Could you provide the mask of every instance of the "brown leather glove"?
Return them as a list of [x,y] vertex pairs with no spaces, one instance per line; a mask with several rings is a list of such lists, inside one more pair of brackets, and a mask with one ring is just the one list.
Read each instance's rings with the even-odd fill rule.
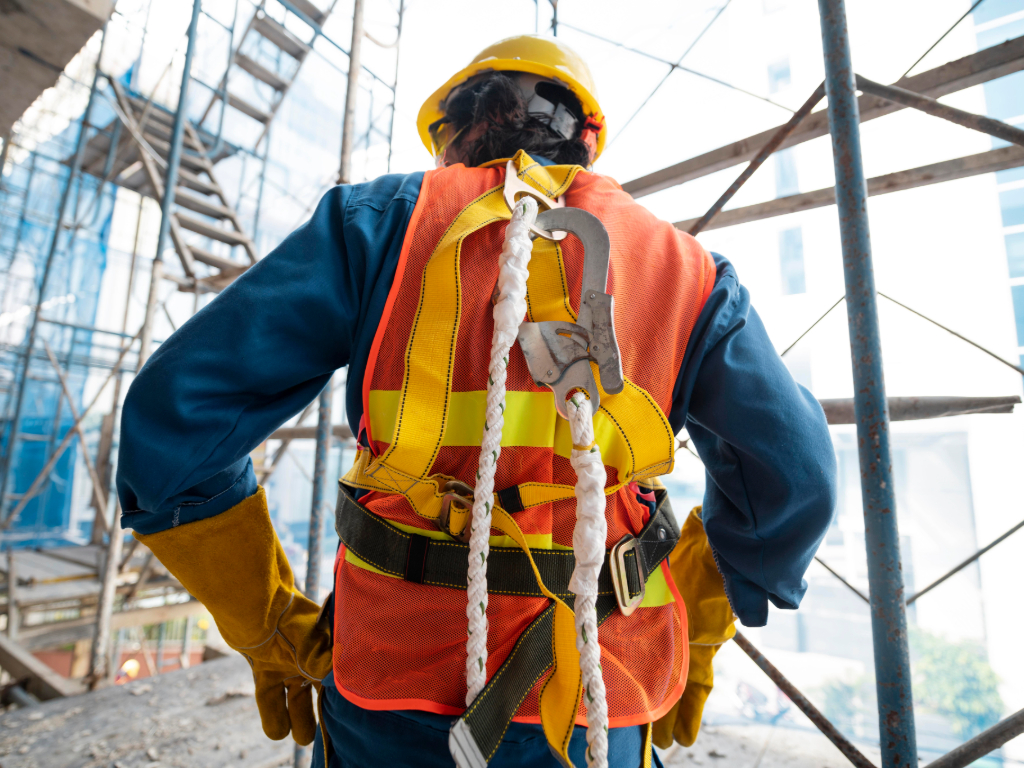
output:
[[318,623],[319,607],[296,590],[292,571],[271,523],[264,490],[259,487],[257,493],[217,516],[149,535],[136,535],[196,599],[200,600],[212,614],[225,641],[250,662],[255,682],[255,694],[264,732],[271,739],[282,740],[290,733],[299,745],[311,744],[317,731],[311,692],[332,668],[332,648],[329,628]]

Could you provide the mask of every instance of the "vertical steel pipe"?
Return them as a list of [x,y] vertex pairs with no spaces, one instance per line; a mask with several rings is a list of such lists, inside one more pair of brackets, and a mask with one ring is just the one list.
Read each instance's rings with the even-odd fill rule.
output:
[[[92,643],[89,682],[89,687],[93,689],[102,683],[110,674],[109,664],[111,659],[111,629],[113,608],[116,598],[117,579],[120,566],[124,535],[121,525],[121,509],[119,500],[114,503],[114,511],[111,520],[97,613],[96,630]],[[158,661],[157,674],[161,670]]]
[[358,81],[361,68],[361,45],[364,34],[363,21],[363,0],[354,0],[352,36],[350,50],[348,79],[343,120],[341,156],[338,180],[340,184],[352,184],[351,171],[351,157],[355,134],[356,113],[358,96]]
[[327,467],[332,435],[331,430],[333,388],[330,380],[320,394],[318,404],[318,420],[316,432],[310,525],[308,547],[308,555],[305,588],[306,596],[319,603],[319,578],[323,521],[323,510],[327,480]]
[[[319,603],[319,587],[324,500],[327,481],[327,467],[332,435],[331,427],[333,390],[332,381],[329,380],[319,396],[312,488],[312,494],[305,590],[307,598]],[[304,768],[310,763],[307,748],[297,745],[294,750],[293,763],[294,768]]]
[[162,255],[169,235],[182,148],[187,108],[187,100],[191,67],[195,49],[198,21],[201,9],[201,0],[193,0],[192,14],[188,31],[188,38],[178,103],[174,118],[161,206],[161,220],[142,333],[138,363],[139,370],[149,357],[152,340],[152,327],[161,275]]
[[12,640],[17,640],[20,623],[20,614],[18,608],[18,583],[18,578],[15,557],[15,550],[8,541],[7,558],[7,637]]
[[868,569],[881,750],[883,768],[916,768],[918,764],[903,583],[889,435],[889,416],[884,382],[880,334],[866,203],[867,191],[862,164],[858,109],[844,0],[819,0],[825,70],[843,259],[854,384],[854,408],[857,425]]
[[0,149],[0,191],[3,191],[4,187],[3,180],[3,171],[5,167],[13,134],[10,130],[2,139],[3,143],[2,149]]

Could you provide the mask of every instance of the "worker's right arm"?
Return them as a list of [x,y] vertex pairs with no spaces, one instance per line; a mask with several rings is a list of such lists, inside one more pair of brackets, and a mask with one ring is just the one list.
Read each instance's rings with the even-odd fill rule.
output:
[[716,283],[692,333],[677,384],[670,420],[678,433],[684,425],[705,466],[707,478],[702,519],[734,611],[746,626],[763,626],[767,622],[769,601],[780,608],[797,609],[807,587],[803,577],[833,517],[836,499],[836,460],[824,413],[815,398],[794,379],[776,351],[731,263],[716,254]]
[[[335,187],[323,197],[312,218],[181,327],[150,358],[130,388],[123,407],[117,486],[124,514],[123,525],[146,535],[227,511],[256,492],[257,483],[248,454],[275,429],[315,398],[337,368],[364,360],[397,263],[406,226],[418,196],[422,174],[386,176],[363,185]],[[350,381],[363,372],[350,370]]]

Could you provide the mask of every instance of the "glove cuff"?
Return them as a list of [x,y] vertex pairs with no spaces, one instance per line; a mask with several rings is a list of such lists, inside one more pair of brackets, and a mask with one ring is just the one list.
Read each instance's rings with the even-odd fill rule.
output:
[[145,544],[190,593],[204,604],[213,616],[226,642],[236,648],[257,646],[272,638],[282,617],[295,600],[306,600],[294,589],[294,579],[289,563],[270,520],[264,489],[260,487],[255,494],[219,515],[149,535],[133,534],[141,543]]

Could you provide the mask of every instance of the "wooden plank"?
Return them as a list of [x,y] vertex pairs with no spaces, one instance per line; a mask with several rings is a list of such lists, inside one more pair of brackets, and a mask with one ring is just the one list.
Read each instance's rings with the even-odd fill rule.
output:
[[231,219],[234,213],[231,209],[207,199],[200,198],[190,194],[180,186],[175,189],[175,203],[180,206],[209,217],[219,219]]
[[310,19],[317,24],[322,24],[326,14],[309,0],[290,0],[291,4]]
[[186,169],[179,169],[179,184],[195,191],[208,195],[220,194],[220,188],[214,183],[206,181],[196,174]]
[[[274,431],[267,439],[287,440],[308,439],[315,439],[317,426],[294,426],[292,427],[281,427]],[[335,437],[344,440],[349,440],[354,437],[348,425],[334,425],[332,430]]]
[[4,636],[0,636],[0,667],[16,680],[26,680],[25,689],[42,701],[71,696],[84,692],[84,688],[81,684],[62,677],[16,643]]
[[27,581],[41,583],[69,577],[95,577],[95,569],[82,565],[78,565],[47,557],[28,548],[14,551],[18,578],[23,582]]
[[[1020,37],[959,59],[923,73],[897,81],[896,85],[916,93],[936,98],[1024,70],[1024,37]],[[623,189],[636,198],[678,185],[751,160],[777,131],[776,127],[623,184]],[[828,134],[827,111],[823,109],[808,116],[781,145],[780,150]],[[862,123],[905,108],[874,96],[862,95],[858,100]]]
[[98,569],[100,560],[99,547],[89,544],[78,546],[70,546],[51,548],[36,548],[34,551],[47,557],[63,560],[75,564],[84,566],[94,572]]
[[298,60],[303,59],[310,47],[270,16],[262,15],[257,15],[252,24],[252,28],[263,37],[286,53]]
[[[1010,146],[999,149],[872,178],[867,181],[869,196],[881,195],[1007,169],[1024,165],[1024,147]],[[722,228],[835,204],[835,188],[826,188],[721,212],[705,227],[704,231]],[[677,222],[673,226],[687,232],[700,217]]]
[[248,265],[238,263],[228,258],[218,256],[202,249],[195,247],[191,247],[192,255],[198,261],[231,274],[234,278],[239,274],[247,269]]
[[265,83],[278,91],[283,91],[288,87],[289,83],[278,75],[251,58],[240,52],[236,52],[234,58],[236,64],[242,69],[257,79]]
[[[18,591],[18,603],[24,613],[29,608],[38,609],[56,604],[74,603],[85,600],[94,600],[98,597],[101,585],[97,578],[20,587]],[[155,589],[161,587],[180,588],[180,584],[172,577],[167,576],[150,580],[148,587]],[[126,594],[132,586],[129,582],[118,585],[118,594]]]
[[[1022,401],[1019,395],[989,397],[889,397],[888,401],[891,421],[902,421],[930,419],[972,414],[1004,414],[1013,413],[1015,406]],[[824,411],[829,424],[856,424],[853,397],[842,399],[824,399],[819,401]]]
[[252,118],[264,124],[269,123],[272,118],[271,114],[235,95],[228,92],[228,102],[230,106],[242,112]]
[[178,212],[175,217],[181,227],[206,237],[233,245],[242,245],[250,240],[245,234],[216,227],[212,224]]

